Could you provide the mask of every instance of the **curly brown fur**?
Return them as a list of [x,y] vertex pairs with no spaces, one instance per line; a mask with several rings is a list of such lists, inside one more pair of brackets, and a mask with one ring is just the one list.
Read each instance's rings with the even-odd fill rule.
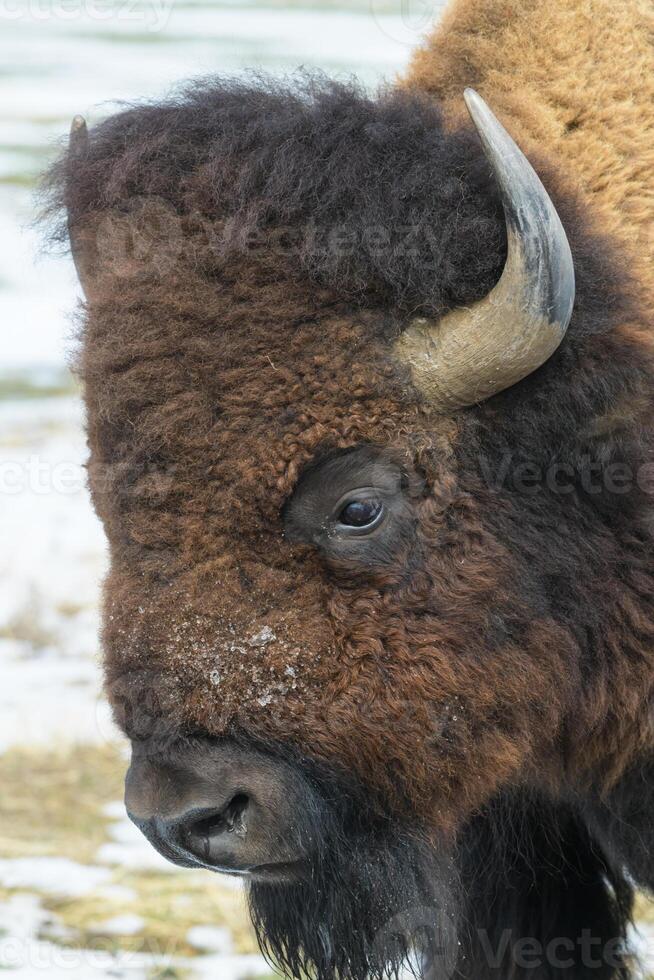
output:
[[[95,128],[84,157],[64,156],[49,178],[54,210],[67,203],[75,225],[92,231],[98,244],[79,360],[88,406],[91,488],[110,541],[112,564],[106,587],[104,636],[108,692],[127,731],[143,724],[271,742],[315,765],[329,767],[364,791],[370,821],[389,814],[399,827],[409,820],[422,836],[453,843],[479,810],[508,789],[543,793],[562,808],[572,792],[605,799],[653,749],[654,584],[651,565],[652,355],[646,285],[611,223],[594,218],[583,190],[577,195],[557,154],[544,145],[532,156],[568,231],[577,273],[577,301],[565,343],[544,367],[506,393],[450,417],[435,414],[391,355],[392,342],[414,313],[436,314],[484,295],[500,275],[506,252],[501,205],[475,135],[419,92],[387,91],[372,99],[353,86],[312,77],[292,83],[212,80],[188,87],[167,103],[132,108]],[[310,464],[362,444],[397,459],[414,494],[415,534],[383,569],[332,561],[321,550],[284,539],[283,509]],[[598,919],[622,928],[582,830],[574,829],[594,878]],[[277,945],[297,973],[301,961],[282,939]],[[255,637],[265,625],[273,639],[261,645]]]

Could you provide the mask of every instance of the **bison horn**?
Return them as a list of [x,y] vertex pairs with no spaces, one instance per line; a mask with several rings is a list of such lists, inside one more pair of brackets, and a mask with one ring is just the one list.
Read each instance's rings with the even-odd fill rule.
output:
[[397,356],[410,367],[414,381],[430,401],[446,410],[478,403],[513,385],[537,369],[553,354],[563,339],[571,317],[575,291],[574,268],[568,240],[556,210],[532,166],[480,96],[473,90],[467,88],[463,96],[500,189],[505,216],[508,247],[503,275],[489,294],[472,306],[452,311],[436,321],[414,320],[399,338],[395,348]]
[[[89,298],[92,279],[90,257],[92,253],[81,229],[72,219],[69,206],[68,211],[68,232],[72,255],[80,283],[87,299]],[[70,132],[69,152],[73,163],[87,152],[88,145],[88,131],[85,119],[77,114],[72,121]]]

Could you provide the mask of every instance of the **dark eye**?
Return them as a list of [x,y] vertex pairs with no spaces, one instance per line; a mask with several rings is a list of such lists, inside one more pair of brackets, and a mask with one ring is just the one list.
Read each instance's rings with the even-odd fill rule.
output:
[[377,498],[362,498],[352,500],[343,507],[338,516],[339,523],[348,527],[360,529],[371,529],[379,523],[383,512],[383,502]]

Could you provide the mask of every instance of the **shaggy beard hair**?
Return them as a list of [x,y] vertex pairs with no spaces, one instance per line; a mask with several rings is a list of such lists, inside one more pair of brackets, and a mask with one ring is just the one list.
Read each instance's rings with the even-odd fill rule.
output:
[[452,864],[433,843],[391,825],[363,826],[356,818],[348,820],[334,810],[319,815],[320,828],[306,874],[298,881],[277,884],[253,883],[248,892],[250,913],[261,949],[271,965],[281,969],[285,976],[304,980],[307,976],[320,980],[385,980],[399,977],[404,971],[429,980],[444,980],[452,975],[457,956],[457,933],[458,883]]
[[[298,848],[310,854],[303,877],[289,884],[251,884],[249,891],[250,910],[261,948],[271,963],[293,980],[390,980],[407,971],[426,980],[483,980],[510,976],[515,980],[581,978],[591,980],[629,980],[631,973],[626,937],[633,899],[632,885],[590,834],[582,814],[574,807],[523,791],[502,793],[462,828],[455,850],[388,820],[375,822],[361,794],[341,787],[340,792],[309,792],[305,809],[296,827]],[[515,957],[523,940],[542,946],[542,963],[536,970]],[[552,960],[548,944],[566,942],[570,963]],[[583,938],[586,934],[593,941],[592,962],[587,961]]]

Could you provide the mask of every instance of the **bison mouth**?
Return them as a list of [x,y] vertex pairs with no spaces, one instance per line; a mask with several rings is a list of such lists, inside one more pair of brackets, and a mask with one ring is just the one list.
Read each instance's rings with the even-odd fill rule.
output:
[[254,746],[244,741],[180,737],[163,744],[150,741],[133,742],[132,762],[126,780],[126,805],[131,818],[161,854],[176,864],[240,876],[246,883],[251,917],[263,952],[287,977],[323,980],[371,980],[396,976],[411,958],[420,964],[420,974],[434,979],[450,974],[456,960],[456,879],[446,852],[423,833],[389,817],[364,788],[344,776],[328,773],[274,746]]
[[342,772],[328,772],[282,746],[200,737],[135,743],[125,796],[129,813],[158,849],[175,863],[238,875],[245,880],[251,916],[263,953],[286,977],[302,980],[392,980],[408,969],[426,980],[526,975],[515,959],[525,940],[555,952],[562,940],[576,952],[565,975],[586,976],[584,935],[599,939],[608,958],[595,962],[598,980],[628,975],[614,966],[610,950],[625,933],[631,902],[631,885],[604,854],[604,844],[593,837],[575,801],[550,799],[527,787],[504,790],[459,828],[452,844],[412,823],[405,807],[393,815],[372,792]]

